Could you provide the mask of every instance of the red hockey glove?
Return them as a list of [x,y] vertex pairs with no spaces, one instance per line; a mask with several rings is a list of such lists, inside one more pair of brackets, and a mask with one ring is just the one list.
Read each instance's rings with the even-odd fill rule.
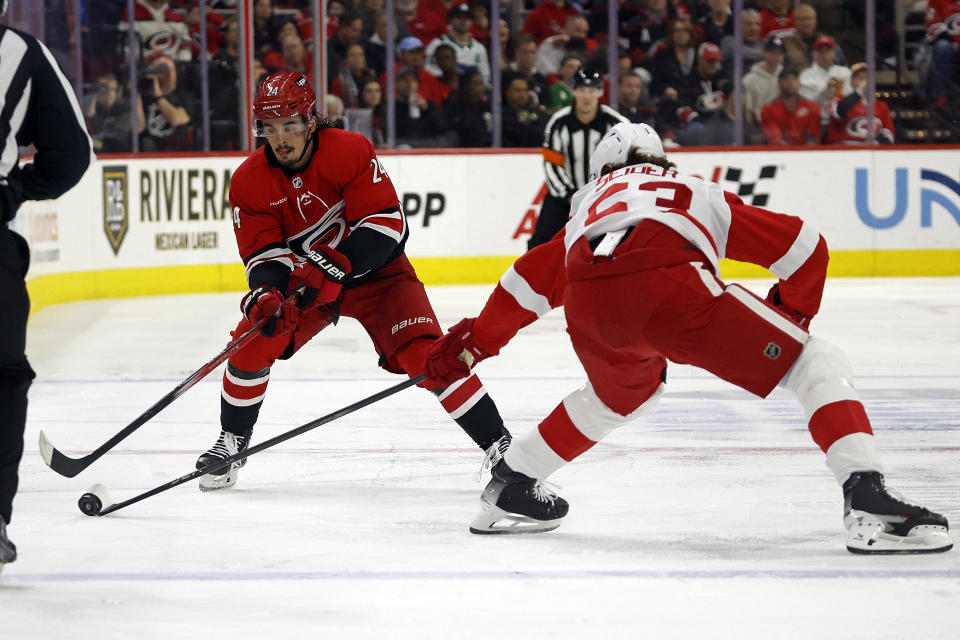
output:
[[299,310],[295,303],[285,303],[284,297],[279,290],[273,287],[258,287],[245,295],[241,303],[241,309],[245,317],[253,324],[265,318],[269,319],[261,330],[261,334],[268,337],[288,335],[295,330],[299,316]]
[[310,305],[323,306],[335,302],[339,298],[344,282],[351,270],[349,259],[334,249],[327,246],[312,250],[306,258],[306,262],[295,269],[292,274],[288,291],[293,291],[301,286],[305,287],[299,305],[302,309]]
[[430,388],[445,387],[460,379],[468,377],[472,366],[492,355],[476,345],[472,332],[475,318],[465,318],[455,325],[432,345],[428,351],[424,367],[425,382]]
[[766,300],[771,305],[778,311],[803,329],[808,329],[811,318],[791,308],[783,303],[781,297],[778,282],[772,286],[767,295]]

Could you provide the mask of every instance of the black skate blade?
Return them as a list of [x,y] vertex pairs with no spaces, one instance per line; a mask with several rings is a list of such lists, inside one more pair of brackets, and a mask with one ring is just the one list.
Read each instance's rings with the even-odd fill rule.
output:
[[529,534],[545,533],[557,529],[560,525],[560,520],[554,520],[543,524],[549,526],[539,527],[505,527],[490,529],[479,529],[472,526],[468,528],[470,533],[481,535],[506,535]]

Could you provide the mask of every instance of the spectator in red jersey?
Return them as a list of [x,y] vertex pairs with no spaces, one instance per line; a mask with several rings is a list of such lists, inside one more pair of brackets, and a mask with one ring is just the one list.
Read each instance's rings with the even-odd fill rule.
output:
[[[225,40],[224,32],[226,20],[223,16],[208,8],[206,12],[206,24],[208,53],[212,55],[218,50]],[[192,45],[193,54],[196,58],[200,50],[201,34],[201,20],[200,5],[190,7],[187,13],[187,19],[193,40]]]
[[361,89],[370,80],[377,81],[376,73],[371,69],[367,67],[363,44],[356,42],[348,46],[342,69],[331,85],[331,93],[341,98],[345,108],[353,108],[359,106]]
[[573,52],[586,59],[597,47],[596,42],[588,37],[589,25],[586,19],[581,15],[570,15],[567,20],[563,33],[549,37],[540,44],[536,69],[546,76],[558,72],[562,59]]
[[695,22],[700,41],[708,41],[720,45],[724,37],[733,35],[733,27],[732,14],[730,8],[731,0],[708,0],[707,5],[709,10]]
[[[742,45],[742,72],[745,76],[756,62],[762,61],[762,53],[765,40],[761,36],[762,31],[760,14],[752,9],[743,10],[742,19],[743,40]],[[723,67],[729,75],[733,75],[733,64],[735,43],[733,35],[724,37],[721,43],[721,51],[723,58]]]
[[[851,66],[851,93],[841,98],[835,98],[830,104],[830,121],[827,133],[827,144],[862,145],[867,143],[868,127],[865,90],[867,81],[866,64],[857,63]],[[875,100],[874,106],[875,138],[879,144],[891,144],[895,142],[895,129],[886,103],[881,100]]]
[[444,8],[442,4],[438,7],[432,6],[428,3],[415,0],[396,0],[396,13],[402,20],[398,21],[405,25],[408,34],[417,38],[424,42],[430,42],[441,35],[446,31],[447,22]]
[[292,18],[286,17],[277,20],[273,20],[271,28],[270,47],[263,52],[262,59],[264,66],[272,73],[284,68],[286,64],[283,57],[283,41],[292,36],[302,37],[296,23]]
[[925,66],[927,70],[926,88],[929,99],[935,103],[937,107],[945,108],[949,107],[951,93],[957,91],[958,50],[960,50],[960,0],[929,0],[925,20],[926,29],[925,42]]
[[768,0],[768,6],[760,9],[762,28],[761,37],[766,38],[773,34],[777,35],[782,38],[793,36],[795,32],[795,24],[794,13],[791,8],[792,0]]
[[[417,92],[440,109],[450,93],[450,89],[435,76],[425,69],[424,65],[426,58],[425,48],[422,42],[417,38],[410,36],[401,40],[397,46],[397,52],[398,62],[396,66],[396,70],[407,67],[414,68],[418,70],[417,87]],[[386,77],[385,73],[380,76],[381,85],[386,88]]]
[[816,102],[803,99],[799,94],[799,79],[796,70],[786,67],[779,76],[780,94],[778,99],[761,109],[761,124],[769,145],[796,145],[819,144],[821,130],[819,106]]
[[542,0],[542,2],[530,12],[523,26],[522,33],[530,34],[540,43],[552,36],[564,33],[568,18],[573,15],[580,15],[580,10],[565,0]]
[[[144,59],[151,59],[158,55],[165,55],[174,60],[189,61],[193,58],[192,48],[193,42],[189,28],[182,15],[170,9],[166,0],[137,0],[134,9],[134,18],[133,27],[139,42],[137,54]],[[128,40],[126,30],[130,21],[128,12],[124,10],[119,27],[120,31],[121,46],[126,47]]]
[[[801,71],[813,65],[813,56],[814,44],[818,38],[825,35],[818,28],[818,22],[816,10],[812,5],[805,3],[799,3],[794,10],[796,33],[791,37],[783,38],[786,49],[786,64]],[[835,43],[835,57],[836,63],[843,66],[847,65],[846,59],[839,44]]]

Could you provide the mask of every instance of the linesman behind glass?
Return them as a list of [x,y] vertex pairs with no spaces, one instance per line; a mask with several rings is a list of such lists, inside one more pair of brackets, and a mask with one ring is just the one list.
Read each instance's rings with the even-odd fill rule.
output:
[[545,177],[548,191],[541,208],[534,232],[528,242],[528,250],[548,241],[567,223],[570,213],[570,197],[587,182],[591,155],[604,134],[615,125],[628,120],[614,109],[599,103],[603,92],[603,76],[595,71],[581,69],[574,75],[573,82],[574,103],[557,111],[547,123],[544,134],[543,152]]
[[[6,535],[6,525],[11,521],[12,503],[18,482],[18,465],[22,455],[28,388],[35,375],[25,356],[26,325],[29,312],[29,302],[24,279],[29,267],[29,251],[26,240],[8,227],[23,201],[57,198],[78,183],[93,159],[92,145],[84,127],[82,114],[73,91],[48,49],[34,37],[19,30],[0,25],[0,210],[0,374],[0,567],[16,560],[16,548]],[[32,145],[36,148],[33,162],[19,166],[19,147]],[[5,13],[9,0],[0,0],[0,16]]]

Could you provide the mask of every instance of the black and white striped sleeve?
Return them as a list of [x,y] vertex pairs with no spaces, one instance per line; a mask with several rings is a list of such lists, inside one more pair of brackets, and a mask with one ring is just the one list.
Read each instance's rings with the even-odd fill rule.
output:
[[576,187],[566,165],[570,139],[570,135],[565,123],[565,116],[571,113],[571,107],[564,107],[556,112],[547,123],[544,134],[544,141],[542,150],[545,179],[550,195],[560,198],[566,198],[576,191]]
[[[83,117],[72,88],[47,47],[30,35],[11,28],[0,27],[0,136],[3,146],[0,152],[0,175],[17,181],[22,189],[21,200],[38,200],[58,197],[76,185],[94,158],[92,142],[86,131]],[[36,148],[35,160],[19,169],[19,147],[31,144]]]

